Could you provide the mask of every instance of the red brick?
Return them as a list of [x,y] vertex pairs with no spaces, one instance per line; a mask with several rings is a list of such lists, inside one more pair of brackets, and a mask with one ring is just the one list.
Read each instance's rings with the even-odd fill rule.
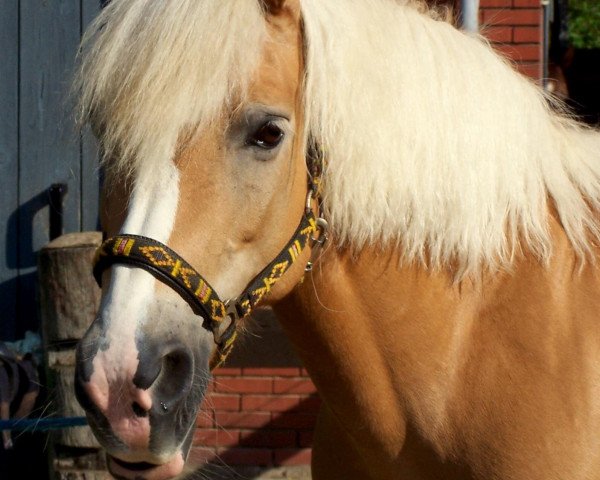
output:
[[282,430],[278,431],[266,430],[260,431],[249,431],[241,432],[240,441],[240,446],[253,447],[276,447],[280,448],[287,447],[292,447],[296,446],[296,432]]
[[215,446],[222,447],[227,447],[238,446],[240,439],[240,433],[238,430],[210,429],[197,429],[194,435],[193,444],[205,447],[211,447]]
[[539,61],[541,56],[540,45],[501,45],[494,47],[505,56],[512,59],[516,61]]
[[240,368],[234,368],[222,367],[214,370],[213,375],[213,377],[226,376],[238,376],[242,374],[242,369]]
[[200,410],[197,416],[196,421],[196,426],[200,428],[209,428],[214,426],[213,414],[212,411]]
[[240,411],[240,395],[235,395],[219,394],[215,393],[210,395],[205,399],[204,406],[207,409],[212,409],[222,411]]
[[212,448],[199,447],[193,446],[190,451],[187,462],[191,466],[200,466],[206,463],[216,459],[216,449]]
[[515,27],[513,33],[513,41],[516,43],[541,43],[542,38],[541,37],[542,33],[541,28],[537,27]]
[[219,449],[218,452],[220,459],[225,463],[229,465],[241,465],[264,466],[268,466],[272,465],[272,450],[267,448],[262,449],[258,448],[231,448],[229,449]]
[[308,448],[312,447],[314,438],[314,432],[311,430],[306,430],[308,431],[303,431],[299,432],[298,439],[298,445],[301,447],[308,447]]
[[272,393],[272,380],[268,378],[243,378],[233,377],[231,378],[220,378],[216,383],[215,388],[217,392],[222,393]]
[[311,463],[312,449],[279,449],[274,451],[274,464],[278,466],[307,465]]
[[513,0],[513,3],[514,7],[521,8],[528,8],[526,7],[533,8],[540,7],[541,3],[540,0]]
[[512,0],[480,0],[480,8],[511,7],[512,5]]
[[215,412],[215,420],[218,427],[250,428],[261,428],[267,426],[271,421],[271,413],[255,412],[248,413],[238,412]]
[[274,393],[305,394],[316,393],[316,389],[314,385],[310,379],[304,379],[273,379],[273,389]]
[[264,376],[275,376],[292,377],[300,375],[300,368],[291,367],[289,368],[243,368],[243,375]]
[[508,43],[512,41],[513,35],[512,28],[508,26],[504,26],[500,27],[490,26],[492,27],[486,27],[482,29],[481,33],[492,42],[501,43]]
[[269,425],[274,428],[306,429],[314,427],[316,420],[316,415],[300,413],[286,413],[288,412],[274,416],[274,417]]
[[530,25],[537,26],[541,24],[541,10],[537,9],[505,10],[497,9],[482,10],[484,25]]
[[301,376],[307,377],[311,377],[310,376],[306,368],[301,368]]
[[523,63],[517,65],[518,70],[523,74],[535,80],[539,80],[542,76],[541,63]]
[[300,397],[296,396],[282,395],[244,395],[242,398],[242,411],[256,411],[283,412],[297,408],[300,402]]

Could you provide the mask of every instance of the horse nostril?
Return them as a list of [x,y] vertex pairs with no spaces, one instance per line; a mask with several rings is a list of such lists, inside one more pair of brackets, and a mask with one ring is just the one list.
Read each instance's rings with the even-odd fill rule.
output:
[[[163,345],[156,348],[146,347],[140,354],[140,359],[134,379],[134,384],[138,389],[151,390],[154,404],[159,406],[161,402],[167,405],[172,405],[187,395],[192,385],[194,362],[193,355],[189,348],[179,343]],[[132,406],[136,415],[144,409]]]
[[137,417],[143,418],[148,416],[148,411],[147,411],[138,403],[133,401],[132,405],[132,409],[134,413]]
[[162,362],[163,371],[165,375],[169,376],[172,374],[177,374],[181,369],[187,370],[189,365],[189,357],[185,351],[173,351],[163,357]]
[[156,397],[166,404],[174,402],[186,395],[191,386],[193,374],[193,358],[190,352],[184,349],[176,349],[163,356],[162,361],[162,369],[161,374],[155,386]]

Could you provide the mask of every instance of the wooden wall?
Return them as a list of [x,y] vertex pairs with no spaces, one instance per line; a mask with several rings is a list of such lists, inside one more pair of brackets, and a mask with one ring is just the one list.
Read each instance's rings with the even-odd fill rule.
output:
[[0,303],[2,310],[0,317],[0,340],[20,338],[27,329],[37,329],[35,274],[36,252],[49,241],[49,213],[47,189],[54,183],[67,183],[68,189],[64,204],[64,228],[67,232],[96,229],[97,222],[98,182],[95,147],[88,135],[82,140],[75,130],[69,110],[67,96],[74,59],[83,28],[99,10],[99,0],[1,0],[0,5]]

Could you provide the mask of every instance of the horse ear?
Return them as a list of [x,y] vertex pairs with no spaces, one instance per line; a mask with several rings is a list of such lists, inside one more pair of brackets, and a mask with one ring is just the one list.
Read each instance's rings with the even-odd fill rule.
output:
[[267,13],[274,15],[276,15],[281,11],[284,6],[286,2],[286,0],[262,0],[263,5]]

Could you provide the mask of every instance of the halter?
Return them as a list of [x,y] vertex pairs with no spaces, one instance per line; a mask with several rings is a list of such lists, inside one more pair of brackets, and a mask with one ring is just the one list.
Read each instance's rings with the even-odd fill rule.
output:
[[[237,326],[240,320],[248,316],[271,290],[273,286],[296,261],[307,245],[318,248],[325,242],[327,234],[327,222],[322,218],[317,218],[313,212],[312,202],[316,198],[318,206],[319,186],[322,163],[320,157],[311,157],[309,177],[309,187],[304,212],[295,233],[275,258],[253,279],[239,296],[223,301],[204,277],[178,254],[167,246],[151,238],[137,235],[120,234],[103,242],[96,252],[93,271],[96,280],[100,286],[102,272],[117,262],[145,270],[177,292],[191,307],[194,313],[203,317],[203,327],[212,333],[217,346],[216,353],[211,362],[210,368],[214,369],[222,364],[232,350],[237,334]],[[304,270],[311,271],[315,249]]]

